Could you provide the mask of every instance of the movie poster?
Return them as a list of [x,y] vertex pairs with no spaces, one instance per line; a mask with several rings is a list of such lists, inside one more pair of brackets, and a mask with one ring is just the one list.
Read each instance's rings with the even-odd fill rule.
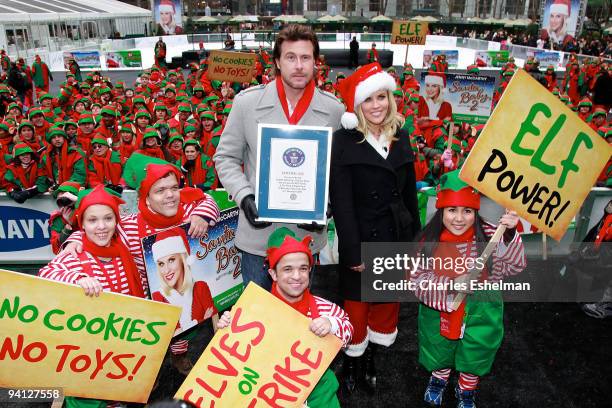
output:
[[476,54],[474,63],[479,67],[501,67],[507,63],[510,55],[508,50],[503,50],[501,51],[477,51]]
[[446,58],[446,61],[449,69],[457,68],[458,64],[459,50],[423,50],[423,63],[422,67],[425,69],[429,69],[433,63],[436,56],[444,54]]
[[565,44],[576,36],[576,32],[580,10],[580,0],[545,0],[544,11],[540,36],[543,40],[549,40],[556,44]]
[[155,22],[157,27],[155,35],[169,35],[182,34],[184,33],[182,19],[182,9],[180,0],[154,0],[154,14]]
[[73,51],[69,52],[63,52],[64,64],[65,68],[68,70],[69,63],[70,59],[75,59],[81,69],[86,68],[94,68],[101,69],[100,55],[100,51]]
[[528,51],[528,56],[533,56],[539,63],[540,69],[544,69],[548,67],[548,66],[552,66],[556,68],[560,66],[561,60],[561,54],[557,52],[551,51]]
[[124,51],[114,51],[105,53],[106,61],[106,65],[108,69],[125,68],[142,68],[142,58],[140,50],[129,50]]

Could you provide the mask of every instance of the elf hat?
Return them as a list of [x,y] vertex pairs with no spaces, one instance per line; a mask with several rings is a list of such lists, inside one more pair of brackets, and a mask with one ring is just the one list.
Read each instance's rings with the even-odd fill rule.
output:
[[437,85],[438,86],[442,88],[446,88],[446,76],[444,73],[432,71],[430,70],[425,78],[425,84]]
[[142,139],[143,141],[149,138],[154,138],[161,139],[161,138],[156,128],[152,127],[146,127]]
[[[452,141],[451,150],[456,152],[459,153],[460,153],[462,149],[461,140],[455,137]],[[445,150],[448,146],[448,142],[445,142],[444,145]]]
[[181,173],[177,167],[162,159],[151,157],[137,153],[133,153],[125,164],[124,170],[122,176],[128,186],[133,189],[138,190],[139,198],[142,199],[147,197],[150,190],[154,183],[170,174],[174,174],[178,180],[181,180]]
[[459,170],[454,171],[443,174],[440,179],[440,183],[437,188],[437,195],[436,208],[440,209],[441,208],[457,206],[472,208],[478,210],[480,207],[480,196],[477,191],[459,178]]
[[145,117],[149,119],[151,119],[151,115],[150,114],[147,110],[143,109],[139,109],[136,113],[135,115],[135,119],[142,118],[140,117]]
[[105,205],[109,207],[113,210],[117,221],[120,219],[119,206],[126,203],[112,190],[106,189],[103,185],[99,185],[94,188],[86,190],[81,190],[78,195],[78,199],[76,203],[74,216],[73,217],[77,222],[78,227],[82,227],[82,218],[87,208],[93,205]]
[[208,119],[214,121],[216,120],[215,113],[212,111],[205,111],[200,114],[200,120]]
[[187,103],[180,103],[178,107],[178,112],[180,112],[191,113],[192,111],[191,106]]
[[470,74],[478,74],[480,73],[479,69],[477,65],[474,64],[467,67],[467,73]]
[[111,147],[110,146],[107,140],[100,135],[98,134],[91,142],[91,144],[92,148],[94,144],[97,144],[102,145],[107,147]]
[[66,140],[67,136],[63,129],[59,128],[54,128],[52,129],[51,129],[46,133],[45,138],[48,143],[50,143],[53,138],[57,136],[62,136]]
[[18,134],[24,127],[28,127],[31,128],[34,132],[35,128],[34,125],[30,122],[25,120],[21,122],[18,127]]
[[151,249],[153,258],[155,262],[164,257],[170,255],[183,253],[187,254],[187,264],[192,266],[196,258],[191,253],[189,243],[184,228],[176,227],[162,232],[157,235],[156,240],[153,244]]
[[375,92],[382,90],[387,90],[393,92],[396,88],[396,83],[394,78],[389,74],[383,70],[380,64],[375,62],[358,68],[354,73],[339,83],[338,89],[345,103],[347,108],[341,119],[342,126],[346,129],[355,129],[358,125],[358,119],[354,112],[356,108]]
[[29,153],[33,154],[34,152],[31,147],[23,143],[19,143],[14,146],[13,153],[13,158],[15,158],[23,154],[25,154]]
[[559,14],[567,16],[569,16],[571,11],[571,0],[556,0],[551,4],[550,9],[550,14]]
[[87,124],[92,124],[96,123],[94,121],[93,114],[92,116],[91,112],[82,112],[78,120],[78,125]]
[[80,184],[76,182],[65,181],[52,193],[56,199],[61,195],[68,198],[75,202],[77,201],[79,192],[82,188]]
[[190,132],[196,132],[197,130],[197,128],[195,126],[191,125],[186,125],[184,129],[184,133],[185,135]]
[[170,138],[168,142],[168,145],[172,145],[172,143],[178,140],[179,141],[182,143],[184,143],[184,138],[179,135],[175,135]]
[[310,247],[313,238],[309,235],[307,235],[300,241],[298,240],[294,232],[284,226],[276,229],[269,237],[267,245],[267,256],[270,268],[274,269],[281,258],[286,255],[292,253],[304,253],[308,256],[311,267],[313,265],[314,261]]

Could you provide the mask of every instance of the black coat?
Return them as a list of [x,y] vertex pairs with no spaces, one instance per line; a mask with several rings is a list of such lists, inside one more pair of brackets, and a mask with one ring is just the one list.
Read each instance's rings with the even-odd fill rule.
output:
[[346,298],[358,299],[360,277],[348,268],[361,264],[361,242],[410,242],[420,229],[414,166],[414,155],[410,145],[408,132],[401,130],[395,135],[399,140],[393,142],[386,160],[366,141],[359,143],[363,138],[363,134],[356,130],[340,129],[334,133],[332,147],[330,185],[330,200],[338,237],[341,286],[341,290]]

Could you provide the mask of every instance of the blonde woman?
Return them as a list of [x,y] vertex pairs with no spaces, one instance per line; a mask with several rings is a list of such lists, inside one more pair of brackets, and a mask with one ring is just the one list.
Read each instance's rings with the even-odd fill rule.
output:
[[417,124],[422,131],[429,147],[433,147],[433,132],[436,127],[442,126],[444,120],[452,120],[452,105],[448,102],[444,100],[444,90],[446,86],[446,74],[439,72],[429,71],[425,78],[425,97],[419,96]]
[[545,41],[550,41],[552,50],[552,44],[558,44],[564,46],[574,38],[571,35],[567,33],[569,20],[571,13],[571,0],[553,0],[548,9],[549,12],[548,25],[541,30],[541,39]]
[[[377,381],[374,355],[378,345],[389,347],[394,343],[397,333],[399,303],[368,303],[361,300],[360,291],[361,273],[373,273],[365,269],[361,253],[361,242],[409,242],[420,229],[417,206],[414,160],[408,133],[402,129],[403,120],[396,110],[396,104],[392,94],[396,87],[395,79],[383,70],[377,62],[361,67],[339,84],[339,90],[348,110],[341,119],[343,128],[334,133],[331,164],[330,197],[334,219],[338,235],[341,291],[344,298],[344,306],[355,329],[353,339],[347,347],[343,372],[343,383],[346,391],[352,392],[362,376],[369,391],[374,391]],[[364,359],[364,371],[358,371],[359,359]]]
[[153,258],[156,264],[161,289],[152,293],[153,300],[180,306],[182,310],[175,334],[180,333],[194,326],[210,317],[217,312],[213,302],[210,290],[206,282],[193,280],[191,269],[192,259],[185,231],[181,228],[177,227],[159,234],[152,246]]

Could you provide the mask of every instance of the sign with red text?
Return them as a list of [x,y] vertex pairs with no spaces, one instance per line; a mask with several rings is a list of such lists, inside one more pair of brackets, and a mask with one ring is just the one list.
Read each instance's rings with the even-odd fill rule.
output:
[[57,387],[64,388],[64,395],[108,400],[146,403],[166,353],[180,313],[180,308],[124,295],[104,292],[98,297],[88,297],[80,287],[4,270],[0,270],[0,378],[0,387],[13,388]]
[[555,239],[560,240],[611,156],[612,149],[604,139],[596,133],[572,111],[523,70],[519,70],[512,79],[469,155],[461,170],[460,178],[505,208],[514,210],[527,221]]
[[209,64],[207,72],[208,78],[212,80],[235,82],[241,83],[246,82],[250,83],[253,77],[255,68],[256,54],[252,53],[244,53],[227,51],[211,50],[208,60]]
[[342,341],[332,334],[320,338],[309,330],[310,320],[254,283],[250,283],[232,310],[232,320],[231,325],[217,332],[189,375],[174,396],[189,401],[201,407],[301,407],[340,349]]
[[221,211],[219,220],[201,239],[191,238],[187,233],[191,224],[184,224],[175,228],[147,236],[141,240],[150,290],[153,300],[180,306],[182,310],[175,336],[211,317],[219,311],[229,308],[236,302],[243,290],[243,280],[241,272],[241,255],[234,243],[238,220],[239,209],[235,206]]

